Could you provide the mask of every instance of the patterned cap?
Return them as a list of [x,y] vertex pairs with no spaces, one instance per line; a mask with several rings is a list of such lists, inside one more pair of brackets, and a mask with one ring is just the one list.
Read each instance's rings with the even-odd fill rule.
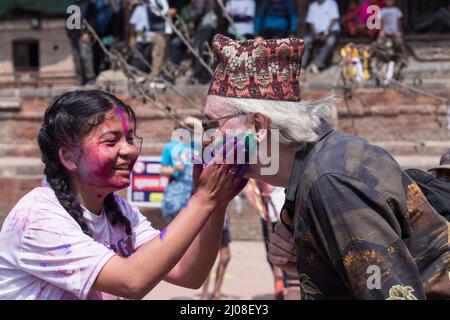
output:
[[219,34],[213,38],[213,49],[215,56],[215,68],[208,94],[226,97],[291,101],[301,101],[299,78],[301,67],[301,60],[304,50],[304,41],[296,38],[236,41]]

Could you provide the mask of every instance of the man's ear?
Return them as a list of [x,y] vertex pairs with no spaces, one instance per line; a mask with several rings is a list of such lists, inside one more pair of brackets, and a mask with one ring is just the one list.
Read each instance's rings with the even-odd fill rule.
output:
[[66,169],[71,172],[76,170],[77,168],[76,160],[76,156],[75,152],[67,148],[63,147],[61,147],[58,151],[59,158],[61,162]]
[[269,118],[259,113],[255,113],[252,118],[257,136],[258,140],[260,141],[264,140],[267,136],[267,132],[269,128]]

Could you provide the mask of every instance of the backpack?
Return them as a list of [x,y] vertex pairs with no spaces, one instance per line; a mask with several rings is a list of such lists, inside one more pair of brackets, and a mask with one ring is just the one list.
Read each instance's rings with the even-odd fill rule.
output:
[[404,171],[416,182],[426,197],[429,202],[439,214],[445,217],[450,222],[450,182],[438,179],[431,175],[421,170],[417,169],[408,169]]

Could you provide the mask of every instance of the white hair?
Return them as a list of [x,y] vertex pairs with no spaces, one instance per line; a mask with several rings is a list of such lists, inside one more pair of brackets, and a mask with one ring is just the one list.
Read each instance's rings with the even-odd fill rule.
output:
[[269,118],[269,129],[279,129],[280,139],[281,143],[290,145],[296,149],[300,149],[305,143],[315,141],[319,138],[317,130],[321,122],[321,119],[331,116],[334,105],[335,97],[331,96],[326,98],[313,101],[300,101],[296,102],[290,101],[265,100],[257,99],[231,98],[224,98],[229,105],[238,109],[246,113],[259,113]]

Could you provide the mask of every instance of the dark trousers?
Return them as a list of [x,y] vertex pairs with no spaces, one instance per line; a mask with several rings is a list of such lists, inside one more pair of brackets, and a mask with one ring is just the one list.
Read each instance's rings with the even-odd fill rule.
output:
[[287,30],[279,29],[265,29],[261,30],[259,35],[266,39],[278,39],[285,38],[289,36],[289,32]]
[[[193,37],[192,42],[193,46],[199,53],[203,58],[203,59],[207,58],[207,55],[201,55],[204,50],[204,43],[209,42],[214,34],[215,29],[210,27],[200,27],[197,31],[195,36]],[[211,76],[208,71],[207,71],[196,57],[193,57],[192,69],[193,69],[194,76],[200,83],[205,84],[210,82]],[[206,63],[210,63],[207,60]]]
[[315,41],[312,33],[308,33],[304,38],[305,44],[305,51],[302,60],[302,68],[306,68],[309,62],[311,54],[315,45],[320,47],[318,55],[315,58],[314,63],[319,69],[325,67],[325,63],[333,51],[334,47],[336,43],[339,32],[334,32],[330,32],[326,37],[324,42],[320,43]]
[[96,76],[94,72],[93,60],[93,56],[91,43],[85,43],[75,39],[71,39],[72,52],[75,68],[77,79],[79,85],[92,84],[95,82]]
[[[152,45],[151,43],[147,43],[137,42],[136,44],[136,48],[140,53],[144,59],[148,62],[149,65],[151,65],[152,49]],[[150,72],[149,67],[144,63],[140,57],[138,57],[134,56],[131,60],[131,65],[143,72],[148,73]]]
[[445,32],[449,32],[450,30],[450,10],[445,7],[442,7],[436,12],[432,15],[416,25],[413,29],[416,32],[422,32],[427,30],[431,28],[432,27],[438,28],[442,29],[437,31]]

